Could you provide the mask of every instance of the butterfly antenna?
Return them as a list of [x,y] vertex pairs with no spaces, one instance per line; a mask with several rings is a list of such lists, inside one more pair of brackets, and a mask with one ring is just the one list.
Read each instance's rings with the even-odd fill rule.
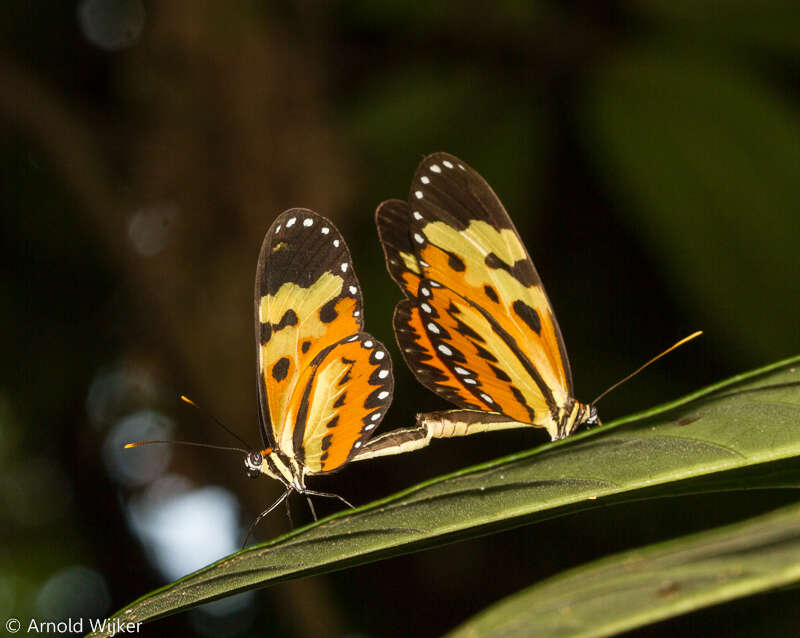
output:
[[656,361],[675,349],[694,339],[702,334],[702,331],[698,331],[680,340],[664,351],[651,359],[634,371],[610,387],[593,400],[590,405],[594,405],[606,395],[621,385],[629,380],[643,370]]
[[238,435],[213,415],[204,410],[197,404],[195,402],[184,395],[180,395],[180,399],[184,402],[188,404],[209,417],[218,425],[241,443],[248,449],[256,449],[252,446],[251,446]]
[[128,443],[124,447],[125,449],[154,444],[172,444],[199,447],[222,450],[228,450],[248,454],[248,450],[242,448],[223,446],[194,442],[175,440],[147,440]]

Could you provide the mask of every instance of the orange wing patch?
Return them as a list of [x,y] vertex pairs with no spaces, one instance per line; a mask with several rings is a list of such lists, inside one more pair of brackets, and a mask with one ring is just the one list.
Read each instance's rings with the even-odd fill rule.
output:
[[308,210],[292,209],[279,216],[268,231],[261,248],[256,285],[255,308],[258,367],[261,392],[261,410],[267,436],[272,444],[284,450],[292,449],[292,427],[286,427],[296,421],[298,407],[292,399],[301,374],[324,349],[341,340],[360,331],[363,319],[360,287],[353,271],[349,252],[338,230],[326,219]]
[[295,456],[309,473],[323,473],[335,470],[348,461],[362,446],[381,422],[391,401],[393,390],[393,380],[390,357],[383,345],[368,333],[358,333],[322,351],[302,374],[291,401],[298,411],[293,430]]

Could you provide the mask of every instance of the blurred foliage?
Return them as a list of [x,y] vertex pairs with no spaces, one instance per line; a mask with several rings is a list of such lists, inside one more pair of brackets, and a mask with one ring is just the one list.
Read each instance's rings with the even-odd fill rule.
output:
[[[382,198],[405,197],[413,170],[424,154],[441,149],[461,156],[491,183],[515,220],[553,300],[568,345],[579,398],[589,399],[668,344],[698,327],[707,330],[703,342],[685,348],[602,401],[605,421],[680,395],[694,387],[799,351],[797,266],[798,72],[800,12],[786,1],[575,3],[506,1],[498,3],[222,3],[182,0],[81,0],[71,3],[13,0],[0,4],[0,189],[6,209],[0,219],[0,327],[4,357],[1,373],[3,518],[0,607],[28,617],[42,610],[44,585],[79,564],[103,576],[114,609],[163,582],[125,520],[134,489],[115,482],[106,470],[104,443],[126,416],[151,409],[175,421],[179,438],[226,443],[224,432],[178,403],[177,393],[187,393],[250,440],[256,438],[256,395],[253,382],[252,281],[260,238],[276,214],[292,206],[307,206],[334,219],[348,239],[365,296],[368,329],[392,347],[391,312],[400,295],[385,273],[371,215]],[[378,635],[438,635],[498,598],[565,568],[611,553],[759,513],[787,498],[767,491],[758,499],[730,496],[602,509],[523,529],[328,576],[319,576],[263,591],[247,616],[175,618],[154,626],[165,633],[244,636],[255,627],[298,636],[357,632]],[[414,455],[346,468],[318,485],[361,504],[424,479],[542,442],[535,432],[519,432],[442,444]],[[244,524],[272,498],[278,486],[243,481],[237,460],[198,451],[174,451],[169,471],[195,485],[224,485],[240,498]],[[688,622],[651,627],[647,636],[671,635],[677,627],[707,636],[748,635],[743,617],[759,617],[766,632],[774,614],[767,596],[719,614],[699,611]],[[407,425],[415,412],[446,407],[414,381],[396,355],[397,399],[383,428]],[[111,370],[123,370],[125,379],[88,406],[90,390]],[[259,530],[266,539],[286,529],[286,520],[276,515]],[[52,516],[19,517],[20,503],[33,504]]]

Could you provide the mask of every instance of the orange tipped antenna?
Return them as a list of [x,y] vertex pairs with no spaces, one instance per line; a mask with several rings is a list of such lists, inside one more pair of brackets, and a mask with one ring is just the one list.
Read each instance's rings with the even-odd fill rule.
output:
[[610,387],[593,400],[590,405],[594,405],[607,394],[629,380],[643,370],[656,361],[675,349],[703,334],[702,331],[697,331],[680,340],[667,349],[651,359],[634,371]]
[[218,425],[241,443],[248,449],[253,449],[253,446],[251,446],[238,435],[213,415],[204,410],[196,403],[185,395],[180,395],[180,399],[193,407],[202,413],[208,416]]
[[168,444],[183,445],[199,447],[222,450],[228,450],[248,454],[248,450],[241,448],[214,445],[196,442],[173,440],[144,440],[125,444],[124,448],[127,449],[146,445],[157,444]]

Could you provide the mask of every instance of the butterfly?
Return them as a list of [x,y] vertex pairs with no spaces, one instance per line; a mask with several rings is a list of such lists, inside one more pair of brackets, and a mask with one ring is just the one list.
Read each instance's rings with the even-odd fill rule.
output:
[[[462,160],[443,152],[426,156],[413,177],[409,201],[393,199],[383,202],[376,211],[376,221],[389,272],[406,296],[396,307],[393,322],[398,345],[408,366],[423,385],[463,410],[418,416],[418,436],[448,436],[527,425],[546,429],[553,440],[564,438],[581,426],[599,423],[594,404],[584,404],[574,398],[572,377],[563,338],[542,282],[510,217],[488,183]],[[388,445],[375,440],[372,450]],[[406,446],[416,444],[406,435]]]
[[595,404],[609,392],[664,355],[701,334],[700,330],[672,345],[586,405],[574,398],[572,376],[564,342],[552,307],[536,269],[510,217],[489,184],[462,160],[445,153],[434,153],[423,159],[413,178],[408,201],[393,199],[385,201],[376,210],[376,222],[389,273],[406,296],[396,306],[393,322],[396,338],[404,359],[419,381],[438,395],[463,409],[417,414],[417,425],[378,436],[357,458],[369,458],[424,447],[433,439],[528,426],[546,429],[552,440],[564,439],[582,426],[600,425]]
[[[355,457],[381,423],[392,401],[394,384],[391,359],[384,345],[362,329],[364,321],[362,295],[348,249],[338,229],[327,219],[307,209],[295,208],[280,214],[267,231],[260,250],[256,272],[254,302],[259,425],[263,446],[259,451],[182,441],[143,441],[127,444],[125,448],[154,443],[171,443],[243,451],[246,475],[253,478],[265,475],[281,482],[286,488],[282,495],[253,521],[247,534],[294,491],[306,495],[313,517],[317,517],[309,496],[334,497],[353,507],[339,495],[311,490],[306,485],[306,477],[335,472]],[[215,419],[218,424],[248,447],[237,434]],[[198,407],[192,400],[182,396],[183,401]]]
[[267,232],[259,254],[255,283],[255,327],[260,430],[264,445],[262,450],[250,452],[244,459],[247,476],[256,477],[263,474],[280,481],[286,488],[285,494],[260,516],[266,515],[293,491],[307,495],[332,496],[349,503],[337,495],[312,491],[306,487],[306,477],[333,472],[341,468],[365,445],[384,417],[393,397],[393,376],[390,356],[383,344],[363,329],[364,320],[362,295],[348,249],[339,231],[329,220],[309,210],[297,208],[279,214]]

